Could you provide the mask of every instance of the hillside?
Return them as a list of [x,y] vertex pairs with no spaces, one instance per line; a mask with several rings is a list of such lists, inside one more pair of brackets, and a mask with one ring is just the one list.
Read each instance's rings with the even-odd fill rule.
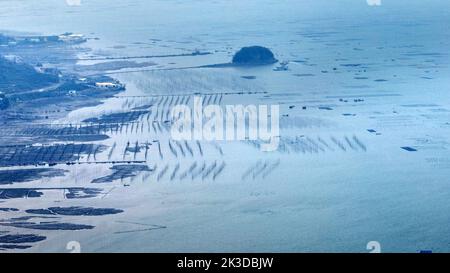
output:
[[59,81],[58,77],[54,75],[37,72],[33,67],[28,64],[10,61],[5,58],[0,56],[0,90],[6,94],[18,91],[25,91],[35,89],[42,88]]

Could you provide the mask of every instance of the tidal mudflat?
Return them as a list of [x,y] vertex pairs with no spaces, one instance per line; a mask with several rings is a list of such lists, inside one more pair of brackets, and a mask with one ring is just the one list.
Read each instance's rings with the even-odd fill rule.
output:
[[[182,1],[90,1],[74,8],[52,0],[33,4],[33,10],[21,2],[5,0],[0,5],[16,17],[0,16],[1,28],[12,30],[0,36],[1,73],[14,74],[0,79],[2,95],[0,102],[0,251],[65,252],[68,241],[78,241],[85,252],[184,252],[266,251],[271,252],[365,252],[368,241],[379,241],[384,252],[416,252],[426,248],[440,253],[449,251],[448,228],[450,204],[448,187],[450,136],[448,29],[448,3],[433,0],[428,6],[416,0],[407,5],[384,3],[379,7],[368,6],[366,2],[342,1],[337,5],[328,1],[245,1],[239,4],[243,13],[235,13],[230,1]],[[280,139],[277,151],[263,153],[260,141],[179,141],[171,138],[171,109],[176,105],[192,105],[195,97],[200,97],[205,105],[263,104],[280,106]],[[233,65],[233,56],[243,48],[256,45],[268,48],[273,54],[268,62]],[[43,21],[41,14],[48,11],[50,5],[59,15]],[[117,20],[117,13],[132,16],[137,20]],[[196,16],[203,9],[205,17]]]

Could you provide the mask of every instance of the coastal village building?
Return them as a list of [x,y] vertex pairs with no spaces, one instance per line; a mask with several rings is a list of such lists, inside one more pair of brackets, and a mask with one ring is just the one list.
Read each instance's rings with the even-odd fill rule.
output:
[[78,43],[83,42],[86,40],[84,36],[81,34],[80,34],[65,33],[58,36],[58,39],[63,42],[67,42]]
[[97,87],[107,89],[115,89],[124,87],[121,85],[123,84],[111,82],[96,82],[95,85]]

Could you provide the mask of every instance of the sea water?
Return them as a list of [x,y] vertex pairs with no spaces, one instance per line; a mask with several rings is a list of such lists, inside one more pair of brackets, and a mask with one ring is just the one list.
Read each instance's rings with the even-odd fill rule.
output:
[[[157,178],[139,179],[130,187],[119,184],[103,199],[80,204],[124,209],[125,213],[94,221],[95,230],[46,234],[48,238],[30,251],[66,251],[62,239],[80,241],[83,251],[198,251],[202,252],[251,251],[338,251],[365,252],[368,241],[379,241],[383,251],[417,252],[422,249],[449,251],[449,183],[450,165],[447,160],[450,143],[448,119],[450,111],[449,83],[450,5],[448,1],[382,0],[380,5],[369,5],[366,0],[319,1],[229,1],[81,0],[79,5],[60,0],[2,0],[0,4],[0,30],[16,34],[58,34],[66,32],[80,33],[91,39],[84,46],[92,49],[84,57],[107,56],[137,56],[191,53],[196,50],[213,53],[206,56],[151,58],[155,65],[141,71],[110,74],[127,85],[126,95],[157,95],[250,91],[267,93],[256,96],[227,96],[225,103],[278,104],[282,106],[282,134],[287,140],[279,152],[266,154],[243,143],[221,143],[224,155],[217,153],[212,144],[205,156],[209,161],[226,162],[227,166],[219,180],[198,182],[188,180],[155,182]],[[287,63],[287,69],[276,69],[278,65],[256,68],[188,69],[184,68],[229,62],[236,51],[249,44],[269,47],[280,61]],[[111,98],[99,106],[83,108],[70,113],[63,121],[73,122],[120,110],[120,103]],[[88,185],[97,174],[109,175],[103,167],[90,167],[84,171],[72,170],[66,183]],[[146,140],[149,136],[144,133],[131,136],[112,136],[107,145]],[[161,160],[155,155],[151,165],[169,166],[169,173],[177,167],[175,161]],[[328,144],[316,149],[301,150],[307,138]],[[264,166],[278,166],[264,178],[258,171]],[[181,168],[187,168],[195,159],[180,160]],[[53,204],[44,200],[37,203],[45,207]],[[16,207],[27,207],[19,200]],[[401,147],[413,147],[414,153]]]

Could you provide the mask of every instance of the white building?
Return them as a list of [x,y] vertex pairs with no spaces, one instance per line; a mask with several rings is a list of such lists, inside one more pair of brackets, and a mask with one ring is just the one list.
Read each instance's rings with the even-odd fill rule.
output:
[[86,40],[82,34],[78,34],[66,33],[58,36],[59,40],[65,42],[82,42]]
[[100,88],[109,89],[121,88],[122,86],[122,85],[118,83],[108,82],[96,82],[95,85]]

